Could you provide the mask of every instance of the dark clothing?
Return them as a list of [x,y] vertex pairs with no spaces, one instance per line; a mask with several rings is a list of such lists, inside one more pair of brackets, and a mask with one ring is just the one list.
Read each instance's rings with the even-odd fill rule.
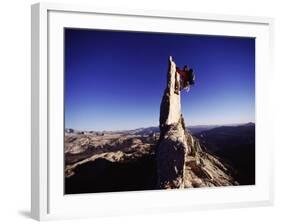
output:
[[186,66],[182,71],[181,69],[177,67],[176,70],[176,72],[180,75],[181,85],[180,85],[182,90],[182,88],[186,88],[187,87],[189,83],[188,84],[189,78],[189,71]]

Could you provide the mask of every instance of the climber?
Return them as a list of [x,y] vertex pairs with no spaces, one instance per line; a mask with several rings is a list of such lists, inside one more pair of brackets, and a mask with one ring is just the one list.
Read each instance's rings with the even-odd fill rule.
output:
[[185,65],[183,69],[181,69],[178,67],[176,67],[176,73],[180,74],[179,75],[179,79],[176,74],[176,78],[175,93],[178,94],[179,94],[179,90],[180,91],[183,89],[187,89],[192,85],[194,85],[195,76],[193,72],[193,69],[190,69]]

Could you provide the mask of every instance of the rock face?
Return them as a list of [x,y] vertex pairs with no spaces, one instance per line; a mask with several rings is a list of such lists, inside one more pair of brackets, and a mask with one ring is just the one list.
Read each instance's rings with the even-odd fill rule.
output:
[[224,186],[229,186],[238,185],[238,183],[233,176],[235,172],[231,166],[227,163],[221,159],[209,153],[205,147],[201,145],[198,139],[194,137],[188,132],[186,132],[187,144],[191,150],[189,154],[185,158],[185,170],[183,180],[184,178],[184,187],[187,188],[205,187]]
[[186,130],[183,116],[181,110],[180,93],[177,93],[175,86],[175,82],[179,79],[179,75],[176,71],[176,65],[170,56],[167,77],[167,85],[162,100],[160,110],[160,136],[156,153],[158,187],[162,189],[177,188],[202,187],[211,186],[220,186],[237,185],[232,176],[232,168],[221,161],[221,160],[210,154],[201,146],[199,141]]
[[160,111],[160,137],[159,144],[157,150],[157,163],[158,185],[161,188],[184,188],[185,164],[185,158],[190,150],[187,144],[186,134],[184,120],[182,115],[181,110],[180,94],[176,94],[175,83],[179,80],[179,75],[176,71],[176,66],[171,57],[170,56],[167,78],[167,86],[164,92],[161,104]]

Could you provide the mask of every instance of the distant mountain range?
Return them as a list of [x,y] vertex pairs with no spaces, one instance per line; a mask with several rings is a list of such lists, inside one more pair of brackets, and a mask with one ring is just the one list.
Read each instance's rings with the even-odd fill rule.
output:
[[[140,135],[148,135],[154,133],[159,133],[159,131],[160,131],[158,126],[150,126],[152,127],[140,128],[129,130],[107,131],[84,131],[67,128],[64,130],[68,133],[114,133]],[[254,123],[246,123],[244,124],[238,124],[222,125],[198,125],[188,126],[187,128],[191,133],[191,134],[195,135],[204,131],[212,130],[213,129],[223,127],[237,127],[241,126],[254,125]]]
[[[249,122],[251,123],[238,124],[222,125],[200,125],[188,126],[187,129],[194,135],[195,135],[202,132],[218,128],[222,128],[229,127],[230,129],[234,127],[242,127],[249,126],[253,126],[256,124]],[[141,135],[148,135],[152,133],[158,133],[159,131],[159,127],[153,126],[152,127],[133,129],[134,130],[117,131],[120,133],[132,134]],[[237,128],[236,130],[238,130]]]

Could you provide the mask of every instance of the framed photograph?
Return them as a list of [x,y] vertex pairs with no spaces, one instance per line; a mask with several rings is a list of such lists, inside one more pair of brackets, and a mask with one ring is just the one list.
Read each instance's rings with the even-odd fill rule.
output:
[[273,149],[270,132],[273,122],[270,115],[272,44],[273,19],[269,18],[178,12],[112,9],[98,9],[94,7],[42,3],[32,5],[32,186],[31,210],[32,217],[39,220],[122,215],[138,213],[170,212],[196,209],[269,205],[273,203],[273,158]]

